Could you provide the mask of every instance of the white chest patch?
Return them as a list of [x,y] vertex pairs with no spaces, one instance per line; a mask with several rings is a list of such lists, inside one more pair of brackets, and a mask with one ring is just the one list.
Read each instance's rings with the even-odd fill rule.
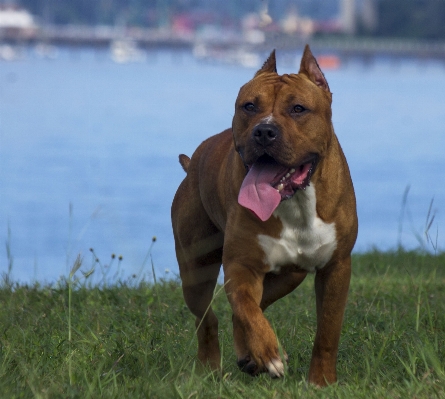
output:
[[294,265],[309,272],[313,272],[324,267],[331,257],[337,246],[335,223],[326,224],[318,216],[316,210],[316,195],[314,186],[309,186],[303,191],[298,191],[292,198],[281,203],[273,214],[281,220],[283,227],[279,238],[274,238],[267,235],[259,234],[258,241],[265,253],[265,262],[270,268],[270,272],[279,272],[281,267]]

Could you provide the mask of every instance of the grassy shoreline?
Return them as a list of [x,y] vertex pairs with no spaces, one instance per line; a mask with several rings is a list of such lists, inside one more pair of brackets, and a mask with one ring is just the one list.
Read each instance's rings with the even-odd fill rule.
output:
[[196,340],[194,333],[194,321],[183,301],[179,282],[174,280],[134,285],[123,282],[107,287],[89,287],[84,284],[70,290],[69,280],[51,286],[3,284],[0,288],[0,397],[5,398],[133,398],[242,398],[349,397],[358,398],[405,397],[428,398],[445,396],[445,254],[432,255],[415,252],[374,252],[353,255],[353,274],[338,359],[339,384],[323,389],[317,389],[305,384],[315,331],[315,304],[312,275],[291,294],[270,307],[266,313],[282,345],[290,355],[287,376],[281,380],[272,380],[265,375],[254,379],[238,371],[235,362],[231,332],[231,313],[222,289],[214,300],[214,309],[219,318],[224,372],[223,379],[210,374],[195,372]]

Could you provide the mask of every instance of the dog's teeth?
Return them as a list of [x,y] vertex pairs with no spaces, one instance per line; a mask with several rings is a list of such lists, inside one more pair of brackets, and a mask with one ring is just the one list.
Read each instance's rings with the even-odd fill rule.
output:
[[289,178],[290,177],[290,173],[287,173],[285,176],[285,178]]
[[279,192],[283,190],[284,186],[283,184],[279,184],[277,187],[277,188]]
[[291,169],[290,169],[289,173],[291,174],[295,172],[295,169],[293,168]]

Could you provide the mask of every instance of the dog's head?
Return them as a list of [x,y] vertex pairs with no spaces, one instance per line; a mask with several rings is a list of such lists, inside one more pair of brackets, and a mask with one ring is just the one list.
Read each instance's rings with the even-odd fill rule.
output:
[[[260,219],[266,220],[281,201],[292,197],[297,190],[306,188],[319,162],[326,152],[333,134],[331,118],[331,108],[332,96],[327,82],[308,46],[306,46],[301,62],[299,74],[278,75],[276,68],[275,51],[271,54],[263,66],[248,83],[241,87],[236,102],[232,128],[235,146],[242,159],[247,171],[240,193],[239,203],[254,211]],[[262,206],[255,206],[253,199],[256,195]]]

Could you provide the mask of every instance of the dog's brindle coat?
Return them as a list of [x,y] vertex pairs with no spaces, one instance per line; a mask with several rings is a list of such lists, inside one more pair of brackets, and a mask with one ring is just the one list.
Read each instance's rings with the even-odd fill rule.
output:
[[[187,175],[179,187],[172,205],[172,222],[185,302],[196,318],[199,360],[216,371],[221,368],[221,360],[218,339],[218,321],[210,305],[221,263],[224,271],[225,290],[233,312],[233,332],[238,365],[244,371],[254,375],[265,371],[275,378],[284,375],[284,365],[278,349],[277,338],[262,312],[273,302],[294,290],[304,279],[308,272],[315,272],[317,328],[308,378],[311,383],[322,386],[336,381],[336,361],[340,334],[351,274],[351,252],[357,236],[357,222],[355,196],[347,163],[332,126],[331,115],[332,96],[326,80],[308,46],[303,53],[299,74],[277,75],[274,51],[251,81],[241,88],[236,102],[232,128],[207,139],[197,149],[191,159],[181,154],[180,161]],[[268,205],[272,216],[258,216],[270,201],[253,198],[251,194],[244,194],[243,188],[250,181],[246,176],[265,170],[264,165],[285,170],[280,182],[272,181],[266,188],[274,187],[280,194],[279,205]],[[258,182],[249,185],[261,193]]]

